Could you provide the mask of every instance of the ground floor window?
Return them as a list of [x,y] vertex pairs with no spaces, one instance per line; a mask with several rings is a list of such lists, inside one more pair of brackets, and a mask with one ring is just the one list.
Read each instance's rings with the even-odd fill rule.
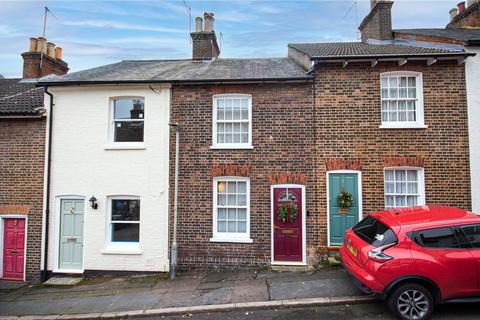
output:
[[213,236],[212,240],[224,241],[248,240],[250,236],[249,227],[249,188],[249,179],[242,177],[220,177],[214,179],[213,224]]
[[385,203],[385,208],[387,209],[412,206],[425,204],[424,199],[423,168],[387,168],[385,171],[384,181]]
[[123,242],[134,243],[139,243],[140,227],[140,199],[135,197],[112,197],[110,200],[110,243],[121,243]]

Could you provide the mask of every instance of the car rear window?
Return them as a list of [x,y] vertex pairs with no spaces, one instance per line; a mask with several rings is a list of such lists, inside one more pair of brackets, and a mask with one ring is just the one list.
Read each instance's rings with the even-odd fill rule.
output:
[[392,230],[381,222],[371,216],[368,216],[365,218],[352,228],[353,232],[359,237],[366,242],[376,247],[379,247],[391,244],[397,243],[398,239]]

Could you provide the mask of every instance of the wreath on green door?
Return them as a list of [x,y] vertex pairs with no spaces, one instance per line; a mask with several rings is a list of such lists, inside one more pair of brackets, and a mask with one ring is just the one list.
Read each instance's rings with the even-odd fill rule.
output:
[[340,194],[337,199],[338,204],[342,209],[346,209],[350,208],[353,204],[353,198],[352,194],[345,190],[343,190]]
[[298,215],[298,210],[297,206],[291,203],[288,203],[281,205],[278,207],[277,214],[277,218],[284,223],[289,222],[289,223],[293,223],[296,219]]

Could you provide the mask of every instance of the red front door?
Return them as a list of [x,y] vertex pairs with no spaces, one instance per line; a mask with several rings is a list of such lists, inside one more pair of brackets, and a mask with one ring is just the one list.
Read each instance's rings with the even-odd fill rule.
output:
[[273,212],[274,230],[273,239],[274,261],[279,262],[283,261],[288,262],[302,262],[302,214],[302,189],[297,187],[293,188],[277,187],[273,187]]
[[3,268],[3,279],[10,280],[23,280],[24,274],[24,266],[25,222],[25,218],[8,218],[4,220],[4,233]]

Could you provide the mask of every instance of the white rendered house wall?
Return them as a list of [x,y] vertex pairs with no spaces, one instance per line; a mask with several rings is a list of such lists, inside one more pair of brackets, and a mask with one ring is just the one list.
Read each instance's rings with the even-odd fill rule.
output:
[[468,110],[469,136],[470,152],[471,189],[472,199],[472,208],[473,212],[480,213],[480,47],[467,47],[467,52],[476,53],[476,56],[468,58],[466,62],[466,76],[467,88]]
[[[59,202],[62,198],[77,197],[85,199],[83,250],[83,270],[156,271],[169,271],[168,249],[169,125],[170,87],[166,85],[152,89],[147,86],[86,86],[50,87],[49,90],[54,96],[50,205],[49,245],[48,250],[48,269],[57,272],[62,272],[59,268]],[[133,148],[113,148],[111,141],[111,119],[112,97],[142,97],[144,101],[144,144]],[[113,196],[132,196],[140,198],[140,239],[137,249],[113,247],[109,243],[109,210],[108,199]],[[98,209],[92,209],[88,201],[91,196],[98,198]]]

